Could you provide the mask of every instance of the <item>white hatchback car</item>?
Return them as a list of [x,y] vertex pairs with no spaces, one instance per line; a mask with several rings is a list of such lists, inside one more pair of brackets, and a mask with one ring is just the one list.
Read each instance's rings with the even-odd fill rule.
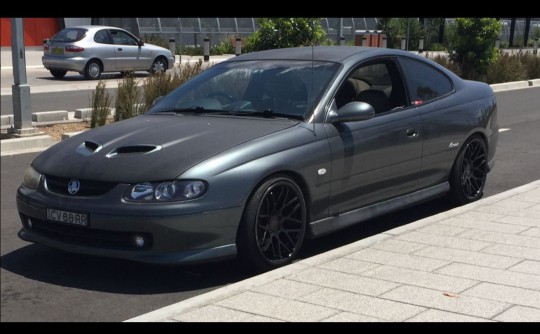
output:
[[115,27],[105,26],[77,26],[63,29],[50,39],[46,40],[44,44],[44,53],[42,60],[44,67],[48,69],[55,78],[63,78],[68,71],[80,72],[87,79],[99,79],[103,72],[118,72],[147,71],[151,73],[159,73],[173,67],[175,59],[173,54],[167,49],[154,45],[145,43],[126,30]]

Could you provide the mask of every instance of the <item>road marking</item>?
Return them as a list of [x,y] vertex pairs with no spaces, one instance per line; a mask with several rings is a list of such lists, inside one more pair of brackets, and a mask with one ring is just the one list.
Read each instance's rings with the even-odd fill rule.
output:
[[500,128],[499,131],[499,133],[509,131],[512,129],[508,128]]

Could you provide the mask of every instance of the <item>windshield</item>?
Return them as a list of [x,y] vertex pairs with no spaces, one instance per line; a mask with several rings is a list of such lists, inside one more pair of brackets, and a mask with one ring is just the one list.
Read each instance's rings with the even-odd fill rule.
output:
[[67,43],[79,41],[80,40],[84,37],[87,30],[86,29],[78,28],[67,28],[63,30],[62,30],[55,35],[52,40],[55,42]]
[[219,112],[227,114],[270,117],[275,116],[303,119],[310,114],[333,76],[339,67],[337,63],[288,60],[258,60],[250,61],[225,62],[213,66],[192,80],[178,88],[154,105],[147,113],[155,113],[177,111]]

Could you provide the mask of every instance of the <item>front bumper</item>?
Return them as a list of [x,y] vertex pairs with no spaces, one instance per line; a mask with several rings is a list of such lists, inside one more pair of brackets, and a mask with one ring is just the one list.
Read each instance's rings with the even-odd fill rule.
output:
[[[241,206],[197,213],[183,214],[179,206],[169,209],[165,203],[157,205],[140,205],[129,203],[119,204],[117,211],[110,205],[101,205],[106,199],[85,200],[30,190],[21,186],[17,192],[17,206],[23,226],[18,235],[23,240],[42,244],[66,251],[85,254],[126,259],[142,262],[165,264],[182,264],[203,262],[236,257],[236,235],[242,212]],[[47,208],[60,209],[64,211],[85,212],[89,213],[89,226],[84,227],[48,221],[46,216]],[[134,239],[138,236],[145,239],[144,246],[137,246]]]
[[49,70],[53,69],[57,70],[74,71],[81,73],[84,71],[88,59],[83,57],[60,57],[52,55],[43,55],[42,58],[42,62],[45,68]]

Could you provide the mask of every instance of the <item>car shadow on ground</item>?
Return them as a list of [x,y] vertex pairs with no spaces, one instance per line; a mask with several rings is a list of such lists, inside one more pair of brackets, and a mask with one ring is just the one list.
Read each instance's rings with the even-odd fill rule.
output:
[[[92,81],[98,81],[96,80],[87,80],[83,75],[79,74],[75,74],[75,72],[69,72],[63,78],[59,79],[52,76],[40,76],[35,79],[57,82],[83,81],[91,82]],[[113,72],[109,73],[103,73],[101,76],[101,80],[118,79],[122,79],[123,75],[119,72]],[[130,74],[137,79],[141,78],[145,78],[151,75],[147,72],[135,72]]]
[[[254,275],[247,268],[236,260],[187,266],[172,266],[152,265],[122,260],[68,253],[40,245],[31,244],[4,255],[0,260],[0,266],[5,270],[30,279],[56,285],[81,289],[115,293],[143,295],[187,291],[211,288],[236,282]],[[320,238],[306,241],[300,255],[301,260],[368,237],[453,208],[446,199],[442,198],[386,215]]]

